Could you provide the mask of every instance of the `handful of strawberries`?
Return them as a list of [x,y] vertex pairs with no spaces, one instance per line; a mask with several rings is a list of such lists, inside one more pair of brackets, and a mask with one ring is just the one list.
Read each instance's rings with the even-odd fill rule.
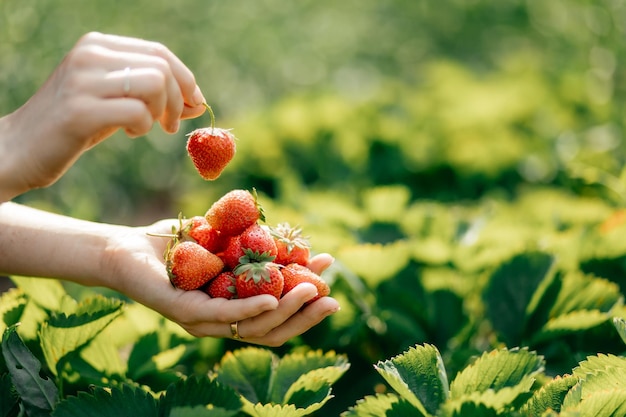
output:
[[263,211],[258,203],[256,193],[237,189],[229,192],[213,203],[204,216],[195,216],[189,219],[181,219],[179,227],[174,229],[164,255],[167,273],[173,286],[185,290],[202,290],[214,298],[244,298],[261,294],[269,294],[279,299],[301,282],[308,282],[316,286],[318,294],[311,302],[330,293],[329,286],[319,275],[307,268],[310,254],[309,240],[302,236],[301,230],[285,223],[272,227],[259,224],[265,221]]

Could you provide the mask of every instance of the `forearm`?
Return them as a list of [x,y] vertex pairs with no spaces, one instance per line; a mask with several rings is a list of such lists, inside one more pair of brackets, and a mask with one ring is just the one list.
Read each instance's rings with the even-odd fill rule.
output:
[[10,202],[0,203],[0,273],[6,274],[65,279],[85,285],[102,285],[101,268],[103,254],[107,246],[107,236],[113,228],[119,227],[80,220],[38,210]]

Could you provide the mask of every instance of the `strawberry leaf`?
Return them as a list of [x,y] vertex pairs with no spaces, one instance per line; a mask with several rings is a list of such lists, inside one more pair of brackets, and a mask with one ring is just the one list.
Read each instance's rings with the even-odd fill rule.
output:
[[294,390],[306,388],[307,381],[313,381],[319,379],[326,382],[330,385],[334,384],[349,368],[349,364],[345,356],[336,354],[333,352],[328,352],[324,354],[320,351],[310,351],[305,353],[294,353],[286,355],[282,358],[275,368],[271,389],[270,400],[276,403],[293,403],[294,400],[290,398]]
[[41,375],[41,363],[24,344],[16,330],[17,326],[15,325],[6,329],[3,335],[2,344],[2,353],[11,377],[14,386],[21,399],[22,404],[29,417],[49,416],[58,399],[58,389],[52,380],[46,377]]
[[379,362],[375,365],[376,369],[397,393],[410,403],[424,415],[435,415],[439,406],[449,397],[449,389],[447,376],[440,353],[433,345],[414,346],[402,354],[388,360]]
[[273,368],[278,359],[272,352],[266,349],[252,347],[248,347],[231,352],[227,352],[223,357],[219,365],[217,380],[221,383],[231,387],[251,403],[264,403],[269,401],[268,395]]
[[59,403],[50,416],[51,417],[112,417],[129,416],[158,417],[157,400],[149,393],[137,387],[126,384],[109,388],[95,387],[91,393],[80,392],[75,396],[68,397]]
[[53,314],[48,322],[44,322],[40,330],[40,343],[47,363],[52,372],[56,374],[59,362],[69,353],[79,350],[87,344],[117,317],[121,314],[122,301],[96,296],[75,306],[73,314],[66,315],[65,313]]
[[560,411],[564,399],[569,391],[578,381],[577,377],[570,375],[566,375],[562,377],[558,376],[536,391],[527,403],[523,407],[521,411],[523,415],[533,415],[540,416],[548,410]]
[[415,417],[427,417],[421,412],[405,399],[395,394],[384,394],[386,395],[367,396],[361,400],[347,411],[341,414],[341,417],[377,417],[381,416],[392,417],[404,417],[408,416]]
[[484,294],[484,298],[488,317],[505,344],[512,346],[520,345],[523,338],[528,318],[532,312],[529,308],[532,300],[542,281],[548,277],[554,261],[552,256],[541,253],[526,253],[515,257],[501,265],[492,275],[488,286]]
[[12,383],[10,375],[7,373],[0,375],[0,417],[17,417],[19,412],[19,398]]
[[615,327],[623,342],[626,343],[626,320],[622,318],[616,317],[614,318],[613,319],[613,323]]
[[510,350],[504,349],[483,353],[475,362],[459,372],[450,385],[450,398],[458,398],[475,393],[495,392],[519,385],[525,390],[529,390],[535,375],[543,370],[544,363],[543,358],[528,350],[515,348]]
[[[214,380],[209,379],[206,375],[202,377],[192,377],[185,379],[180,379],[168,387],[160,402],[160,416],[185,415],[190,415],[198,416],[207,415],[208,411],[211,410],[211,416],[222,416],[226,417],[235,415],[241,410],[242,404],[239,395],[230,388],[225,386]],[[198,414],[187,414],[189,408],[198,412]]]

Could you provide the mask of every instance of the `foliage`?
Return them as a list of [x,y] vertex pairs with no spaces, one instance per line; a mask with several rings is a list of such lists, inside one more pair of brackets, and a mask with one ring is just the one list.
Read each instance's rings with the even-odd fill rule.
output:
[[[257,188],[272,225],[284,220],[302,227],[316,250],[332,253],[337,261],[324,275],[343,310],[280,349],[237,349],[233,342],[191,338],[169,322],[118,295],[14,276],[17,287],[1,295],[0,329],[10,329],[11,348],[28,357],[14,337],[18,333],[59,391],[59,407],[99,403],[115,405],[119,397],[137,409],[150,408],[176,415],[202,415],[207,405],[182,396],[182,383],[191,393],[209,391],[212,404],[224,413],[346,415],[594,415],[602,403],[608,412],[621,413],[625,329],[626,243],[624,107],[626,90],[622,73],[626,8],[615,0],[409,1],[280,2],[150,1],[7,1],[0,3],[3,68],[0,79],[7,88],[1,108],[5,114],[27,100],[81,34],[91,29],[162,40],[193,69],[222,127],[231,127],[239,139],[237,156],[218,182],[208,185],[197,176],[181,145],[185,132],[207,123],[207,119],[188,120],[172,139],[156,130],[132,142],[118,134],[88,153],[55,186],[23,195],[17,201],[88,219],[142,225],[166,216],[202,214],[217,197],[234,188]],[[0,416],[14,416],[28,408],[4,361],[0,361]],[[506,361],[510,386],[489,385],[489,369]],[[280,366],[299,369],[279,387]],[[249,371],[245,380],[218,370]],[[293,376],[307,375],[312,392]],[[307,354],[315,358],[315,369],[303,365]]]
[[[32,279],[16,279],[19,289],[3,294],[3,305],[10,305],[12,300],[23,300],[26,304],[19,314],[4,314],[0,382],[3,386],[1,416],[115,416],[131,414],[146,416],[164,416],[206,415],[227,417],[237,415],[298,417],[312,414],[333,397],[331,387],[349,367],[346,357],[332,352],[310,351],[293,352],[281,358],[266,349],[249,347],[227,352],[214,371],[202,373],[185,370],[184,365],[194,365],[186,357],[199,348],[198,339],[178,337],[173,328],[170,332],[159,324],[159,335],[152,329],[141,329],[146,325],[130,328],[133,322],[147,312],[123,309],[121,300],[97,296],[76,303],[67,293],[63,297],[63,302],[51,310],[37,303],[38,286],[32,285]],[[38,332],[29,334],[15,319],[37,321]],[[113,329],[112,323],[126,328],[126,332]],[[154,340],[156,336],[169,339],[167,344]],[[55,284],[44,281],[42,285],[51,290]],[[26,293],[26,289],[33,290],[33,295]]]

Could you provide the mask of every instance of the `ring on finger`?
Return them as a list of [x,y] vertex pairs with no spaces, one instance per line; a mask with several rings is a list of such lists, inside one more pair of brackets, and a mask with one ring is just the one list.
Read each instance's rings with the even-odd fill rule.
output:
[[236,340],[240,340],[244,338],[242,337],[241,337],[238,331],[238,321],[236,321],[231,323],[230,324],[230,329],[232,338]]
[[125,67],[124,70],[124,77],[123,92],[125,97],[129,96],[130,90],[130,67]]

